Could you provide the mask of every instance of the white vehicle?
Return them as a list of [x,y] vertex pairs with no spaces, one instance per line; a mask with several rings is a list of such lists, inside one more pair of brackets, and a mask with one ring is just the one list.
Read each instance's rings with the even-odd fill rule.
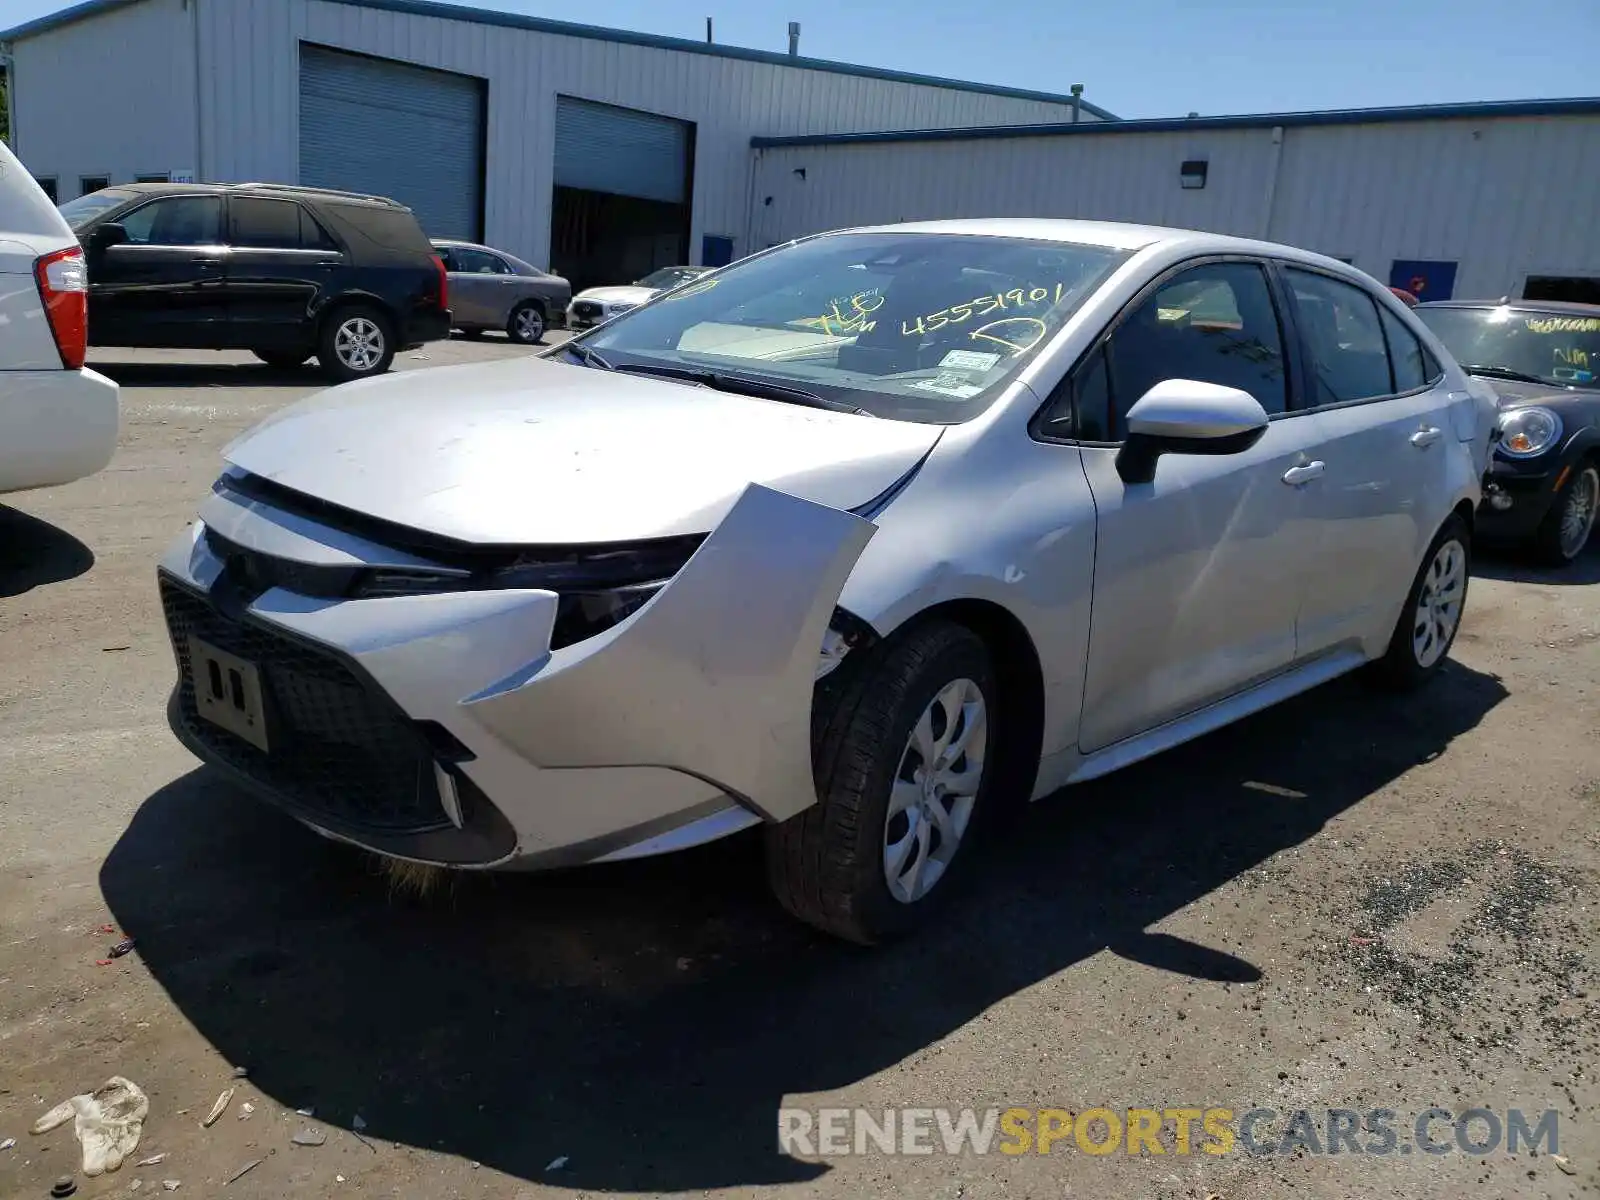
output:
[[709,272],[711,268],[695,266],[662,267],[630,285],[603,286],[586,289],[573,297],[566,310],[567,327],[575,331],[590,328],[637,307],[664,291],[679,287]]
[[774,891],[794,914],[836,934],[868,943],[906,930],[949,894],[973,836],[1001,809],[1110,772],[1362,666],[1395,687],[1417,687],[1443,666],[1467,601],[1470,541],[1494,416],[1493,395],[1470,380],[1415,315],[1367,275],[1319,254],[1209,234],[1090,222],[994,220],[894,226],[821,235],[739,261],[535,358],[418,372],[341,386],[279,413],[228,448],[228,468],[159,567],[159,586],[180,671],[169,715],[181,740],[323,833],[399,858],[465,869],[533,869],[657,854],[762,826]]
[[108,463],[116,446],[119,423],[118,388],[114,382],[83,366],[87,345],[87,273],[82,249],[65,220],[10,149],[0,143],[0,494],[66,483],[98,471]]

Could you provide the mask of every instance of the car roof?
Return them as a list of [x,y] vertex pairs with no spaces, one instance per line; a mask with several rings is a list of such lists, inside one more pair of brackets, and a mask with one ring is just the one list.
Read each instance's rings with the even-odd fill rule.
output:
[[152,181],[110,184],[105,190],[141,194],[181,193],[186,194],[225,194],[264,195],[272,198],[326,200],[393,208],[405,208],[400,203],[384,196],[290,184],[263,182],[233,183],[184,183]]
[[1503,299],[1434,301],[1418,304],[1419,308],[1437,309],[1450,308],[1496,308],[1503,307],[1511,309],[1588,317],[1600,317],[1600,305],[1565,301],[1515,300]]
[[862,227],[834,232],[871,232],[938,233],[1018,238],[1096,246],[1129,251],[1141,250],[1158,244],[1198,252],[1206,252],[1277,255],[1350,271],[1349,265],[1320,254],[1292,246],[1195,230],[1139,224],[1088,220],[1047,218],[980,218],[914,222]]

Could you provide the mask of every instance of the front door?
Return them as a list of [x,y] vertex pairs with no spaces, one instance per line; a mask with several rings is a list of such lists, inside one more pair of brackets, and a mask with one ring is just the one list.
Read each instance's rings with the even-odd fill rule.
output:
[[[1121,441],[1127,409],[1155,383],[1178,377],[1247,390],[1274,418],[1262,438],[1247,452],[1223,456],[1164,455],[1150,484],[1125,484],[1117,473],[1115,447],[1084,446],[1083,461],[1097,509],[1095,577],[1080,749],[1087,754],[1184,715],[1288,668],[1295,659],[1295,621],[1310,564],[1307,536],[1321,489],[1316,467],[1321,432],[1313,420],[1290,412],[1282,327],[1262,263],[1227,259],[1186,268],[1161,283],[1122,318],[1104,345],[1079,368],[1079,411],[1084,439]],[[1093,413],[1109,414],[1098,431]]]
[[222,290],[226,253],[221,236],[222,199],[214,194],[157,197],[121,217],[119,222],[127,232],[126,242],[100,247],[91,240],[89,258],[89,332],[92,343],[106,345],[211,348],[224,344],[225,304]]
[[343,250],[305,207],[290,200],[233,194],[228,202],[229,247],[226,281],[229,345],[267,351],[302,350],[309,354],[315,335],[315,317],[331,282],[344,261]]
[[1326,473],[1317,529],[1312,537],[1318,568],[1319,584],[1305,592],[1298,622],[1299,653],[1303,657],[1342,647],[1364,646],[1371,653],[1386,643],[1425,550],[1444,517],[1439,498],[1451,495],[1448,452],[1456,437],[1444,373],[1402,321],[1364,287],[1314,271],[1285,267],[1283,271],[1305,353],[1311,414],[1324,431]]

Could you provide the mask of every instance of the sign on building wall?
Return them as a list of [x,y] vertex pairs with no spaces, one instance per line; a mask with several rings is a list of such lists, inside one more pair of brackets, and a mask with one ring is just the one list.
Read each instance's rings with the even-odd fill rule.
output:
[[1405,289],[1422,302],[1451,299],[1458,263],[1447,261],[1410,260],[1396,260],[1392,263],[1389,286]]

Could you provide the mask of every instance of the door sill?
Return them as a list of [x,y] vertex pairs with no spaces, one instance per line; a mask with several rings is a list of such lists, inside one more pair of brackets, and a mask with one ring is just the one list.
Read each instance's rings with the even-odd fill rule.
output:
[[1223,727],[1354,670],[1368,661],[1358,649],[1348,648],[1321,656],[1218,702],[1087,755],[1065,782],[1075,784],[1103,776]]

